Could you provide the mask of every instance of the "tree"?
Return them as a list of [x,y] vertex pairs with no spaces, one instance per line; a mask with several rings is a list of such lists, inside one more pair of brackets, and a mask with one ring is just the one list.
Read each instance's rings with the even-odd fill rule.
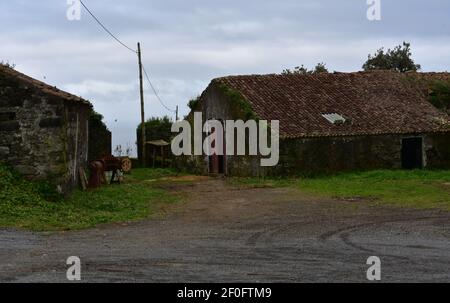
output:
[[[145,122],[146,140],[149,141],[164,140],[167,142],[171,142],[172,134],[171,129],[173,122],[168,116],[161,117],[163,118],[157,117],[153,117]],[[137,128],[137,144],[138,158],[142,160],[142,147],[141,132],[142,122]]]
[[326,69],[326,64],[322,63],[318,63],[313,70],[308,70],[308,68],[303,65],[294,68],[294,70],[286,69],[282,72],[283,75],[298,74],[307,75],[305,74],[309,74],[328,73],[329,72],[327,68]]
[[201,101],[201,96],[197,96],[195,99],[191,99],[188,103],[188,107],[193,111],[196,110]]
[[111,148],[111,133],[105,123],[102,115],[93,110],[90,115],[89,122],[89,142],[92,142],[96,144],[90,144],[88,154],[89,161],[97,160],[101,158],[106,155],[110,155],[112,151]]
[[[149,119],[145,122],[146,136],[147,141],[161,140],[170,141],[172,134],[171,129],[173,122],[168,116],[161,117],[163,118],[157,117],[153,117]],[[137,127],[138,135],[140,134],[141,124]]]
[[368,55],[368,60],[364,64],[362,68],[366,71],[373,70],[392,70],[404,73],[408,71],[417,71],[421,69],[420,65],[415,63],[412,58],[412,54],[410,46],[410,43],[404,42],[403,41],[403,45],[396,46],[394,49],[388,49],[386,52],[383,47],[377,51],[374,55]]

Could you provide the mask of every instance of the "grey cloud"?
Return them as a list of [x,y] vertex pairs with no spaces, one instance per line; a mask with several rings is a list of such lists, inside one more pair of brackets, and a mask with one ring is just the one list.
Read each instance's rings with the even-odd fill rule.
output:
[[[411,41],[415,59],[427,70],[450,70],[450,2],[442,0],[382,0],[382,22],[369,22],[366,18],[366,0],[265,0],[231,1],[205,0],[127,0],[83,0],[105,24],[126,43],[134,47],[137,41],[142,41],[144,62],[162,98],[171,109],[180,104],[181,115],[188,113],[187,101],[201,92],[213,78],[233,74],[273,73],[302,64],[311,66],[320,61],[326,62],[331,70],[348,71],[358,70],[367,56],[381,46],[393,47],[404,40]],[[135,143],[135,128],[139,121],[139,104],[136,56],[119,45],[103,32],[86,12],[82,12],[82,21],[66,21],[66,0],[17,1],[0,1],[0,58],[16,63],[19,70],[47,82],[92,100],[97,111],[101,112],[114,133],[114,144]],[[169,114],[146,87],[146,117]]]

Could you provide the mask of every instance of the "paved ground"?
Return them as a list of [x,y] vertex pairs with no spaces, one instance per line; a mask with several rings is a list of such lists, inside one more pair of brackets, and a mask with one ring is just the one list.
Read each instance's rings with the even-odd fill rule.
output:
[[210,179],[190,184],[169,185],[170,190],[184,193],[188,198],[185,203],[167,208],[162,215],[148,221],[124,225],[110,225],[91,230],[53,234],[29,233],[10,230],[0,230],[0,281],[7,282],[65,282],[66,260],[68,256],[80,256],[82,263],[82,279],[87,282],[342,282],[366,282],[366,261],[369,256],[379,256],[382,261],[382,278],[384,282],[450,282],[450,212],[379,208],[372,205],[370,201],[341,201],[312,198],[292,189],[239,189],[226,185],[223,181]]

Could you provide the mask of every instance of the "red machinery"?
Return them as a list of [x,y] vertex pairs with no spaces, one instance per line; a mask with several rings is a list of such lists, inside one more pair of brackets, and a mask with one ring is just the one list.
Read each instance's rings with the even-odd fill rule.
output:
[[121,183],[121,173],[127,173],[131,171],[131,160],[127,157],[122,157],[118,158],[110,155],[111,156],[106,156],[98,160],[90,162],[90,166],[91,174],[88,185],[88,188],[92,189],[100,187],[103,184],[107,183],[106,179],[105,172],[112,172],[110,183]]

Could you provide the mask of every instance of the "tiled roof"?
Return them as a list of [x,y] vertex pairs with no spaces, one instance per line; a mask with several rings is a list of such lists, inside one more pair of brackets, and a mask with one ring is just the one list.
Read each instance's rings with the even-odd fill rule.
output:
[[4,65],[0,64],[0,75],[5,77],[9,77],[17,80],[27,85],[29,85],[39,90],[45,94],[51,95],[62,98],[63,100],[71,102],[78,102],[86,105],[93,106],[90,102],[82,98],[61,90],[55,87],[30,77]]
[[[251,105],[256,114],[263,120],[280,120],[280,136],[285,137],[313,137],[379,134],[417,133],[430,132],[449,131],[450,119],[448,115],[442,112],[429,103],[426,96],[414,82],[407,79],[411,74],[402,74],[386,71],[375,71],[373,72],[341,73],[326,73],[307,75],[264,75],[234,76],[215,79],[212,84],[219,83],[239,92]],[[347,122],[333,124],[325,118],[324,114],[337,114],[343,116]],[[437,74],[443,77],[450,78],[449,74]],[[423,77],[434,77],[431,73]]]

